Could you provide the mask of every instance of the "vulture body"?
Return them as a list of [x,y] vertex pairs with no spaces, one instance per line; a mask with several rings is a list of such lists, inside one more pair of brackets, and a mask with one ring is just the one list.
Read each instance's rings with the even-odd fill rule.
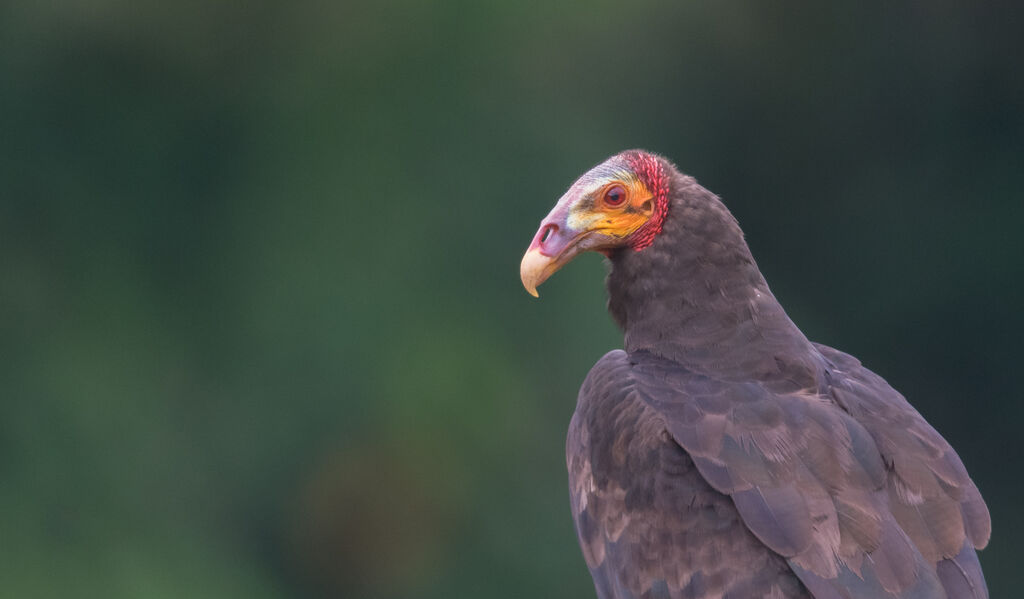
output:
[[536,296],[536,286],[582,250],[602,251],[612,264],[607,281],[610,313],[624,332],[624,350],[613,350],[595,364],[582,386],[566,442],[571,506],[582,551],[600,599],[758,598],[875,599],[983,599],[989,596],[975,550],[987,544],[991,526],[986,505],[954,450],[898,392],[848,354],[806,340],[771,293],[751,255],[738,224],[719,199],[658,155],[633,149],[610,158],[581,177],[548,214],[522,262],[521,275],[526,289]]

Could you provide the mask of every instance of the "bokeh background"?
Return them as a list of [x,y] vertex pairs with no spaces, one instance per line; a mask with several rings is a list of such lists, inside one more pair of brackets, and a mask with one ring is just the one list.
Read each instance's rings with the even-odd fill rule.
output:
[[994,598],[1017,595],[1024,542],[1021,357],[1024,250],[1024,21],[1011,3],[649,2],[248,2],[81,0],[0,3],[0,595],[7,597],[288,598],[594,597],[569,517],[562,444],[578,386],[593,361],[622,341],[605,311],[600,256],[584,256],[545,285],[539,302],[522,291],[516,267],[540,219],[577,175],[619,149],[643,147],[664,153],[724,198],[739,219],[772,288],[810,338],[850,351],[900,389],[958,450],[991,507],[995,534],[982,559]]

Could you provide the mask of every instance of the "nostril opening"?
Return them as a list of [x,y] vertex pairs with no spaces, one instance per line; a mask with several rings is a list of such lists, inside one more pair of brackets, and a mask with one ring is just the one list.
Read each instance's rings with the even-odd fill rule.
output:
[[540,242],[541,244],[546,243],[553,233],[557,231],[558,228],[557,225],[551,224],[545,227],[541,235]]

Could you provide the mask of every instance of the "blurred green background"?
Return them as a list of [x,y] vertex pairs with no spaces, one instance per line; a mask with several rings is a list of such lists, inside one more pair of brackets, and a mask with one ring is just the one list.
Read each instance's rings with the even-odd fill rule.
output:
[[600,256],[584,256],[545,285],[539,302],[521,289],[517,265],[541,218],[578,174],[618,150],[642,146],[665,154],[723,198],[738,217],[772,288],[809,337],[853,353],[899,388],[958,450],[993,511],[994,539],[981,556],[993,597],[1013,596],[1020,587],[1018,559],[1024,550],[1021,352],[1024,251],[1024,23],[1009,3],[679,3],[267,2],[81,1],[0,3],[0,382],[0,595],[7,597],[193,597],[498,598],[595,596],[569,520],[563,446],[578,387],[593,361],[622,341],[606,312]]

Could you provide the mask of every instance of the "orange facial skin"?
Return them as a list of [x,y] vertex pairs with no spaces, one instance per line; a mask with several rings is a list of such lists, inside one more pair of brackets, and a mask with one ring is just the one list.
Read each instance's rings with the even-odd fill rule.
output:
[[[587,230],[618,239],[625,239],[635,232],[648,221],[653,211],[653,195],[641,181],[630,175],[622,178],[612,179],[570,210],[567,225],[578,231]],[[608,200],[615,197],[616,192],[622,192],[626,196],[617,203]]]

